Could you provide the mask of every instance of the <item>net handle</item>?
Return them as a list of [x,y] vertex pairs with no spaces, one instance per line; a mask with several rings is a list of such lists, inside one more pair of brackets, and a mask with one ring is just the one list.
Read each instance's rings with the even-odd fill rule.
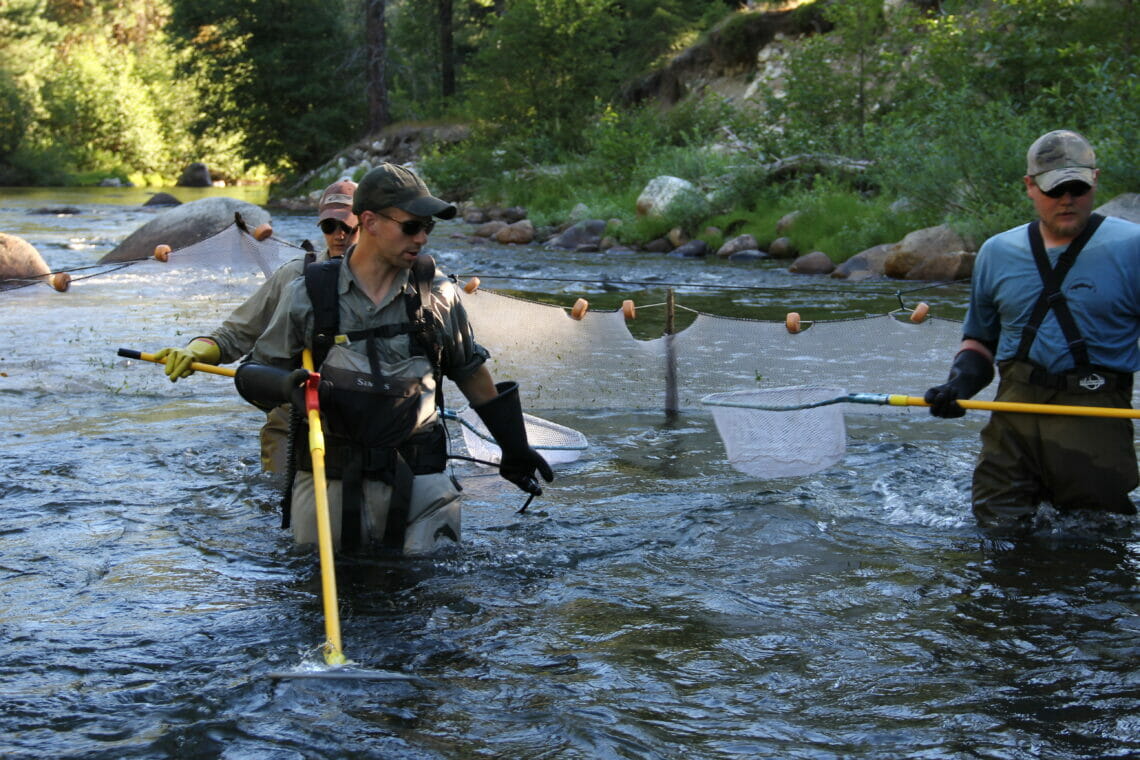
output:
[[[893,394],[855,393],[803,404],[789,405],[760,405],[726,398],[732,394],[711,394],[701,399],[703,405],[755,409],[763,411],[795,411],[842,403],[901,406],[913,406],[926,407],[931,406],[921,397]],[[1140,409],[1112,407],[1102,407],[961,399],[956,402],[964,409],[1018,413],[1116,418],[1140,418]]]

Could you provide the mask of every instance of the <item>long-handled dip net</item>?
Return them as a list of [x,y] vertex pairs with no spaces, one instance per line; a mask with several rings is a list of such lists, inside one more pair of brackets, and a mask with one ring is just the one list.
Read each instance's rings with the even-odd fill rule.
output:
[[[762,479],[811,474],[838,462],[845,452],[845,425],[841,404],[905,407],[927,407],[924,398],[899,394],[845,393],[837,389],[812,387],[793,387],[709,394],[701,402],[711,408],[731,464],[743,473]],[[965,409],[1019,413],[1124,418],[1140,418],[1138,409],[993,401],[968,398],[957,403]]]

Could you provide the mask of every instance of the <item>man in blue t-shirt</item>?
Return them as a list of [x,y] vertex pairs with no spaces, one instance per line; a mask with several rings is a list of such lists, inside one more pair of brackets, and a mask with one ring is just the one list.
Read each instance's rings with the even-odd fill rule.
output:
[[[970,398],[992,381],[995,360],[1000,373],[998,401],[1109,407],[1130,407],[1133,374],[1140,368],[1140,225],[1093,213],[1098,171],[1092,146],[1076,131],[1056,130],[1039,137],[1029,149],[1024,183],[1039,219],[989,238],[977,255],[962,342],[945,384],[929,389],[924,397],[936,417],[961,417],[965,412],[956,400]],[[973,476],[973,511],[980,526],[1001,532],[1031,529],[1039,506],[1047,502],[1060,511],[1091,510],[1133,515],[1137,511],[1129,495],[1139,482],[1131,419],[995,412],[981,434],[982,448]]]

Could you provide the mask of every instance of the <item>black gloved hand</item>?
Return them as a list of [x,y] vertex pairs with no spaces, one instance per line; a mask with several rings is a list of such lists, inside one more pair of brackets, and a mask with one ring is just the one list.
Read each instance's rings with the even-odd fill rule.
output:
[[533,448],[528,446],[525,450],[517,450],[509,453],[504,449],[500,463],[500,475],[505,479],[511,482],[523,491],[538,496],[542,495],[543,491],[535,476],[536,471],[547,482],[551,482],[553,478],[553,472],[546,460]]
[[930,405],[931,415],[944,418],[958,418],[964,416],[966,410],[956,403],[960,399],[969,399],[989,384],[994,376],[994,368],[992,362],[980,352],[970,349],[963,349],[955,357],[946,383],[933,387],[926,391],[923,399]]
[[546,460],[529,445],[516,382],[503,382],[495,385],[499,395],[487,402],[473,407],[502,451],[500,463],[500,475],[527,493],[537,496],[542,494],[542,489],[536,477],[536,472],[547,482],[553,481],[553,472]]

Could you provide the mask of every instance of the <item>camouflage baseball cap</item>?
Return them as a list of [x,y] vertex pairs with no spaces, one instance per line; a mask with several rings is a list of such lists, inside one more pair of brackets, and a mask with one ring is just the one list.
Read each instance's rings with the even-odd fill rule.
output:
[[452,219],[458,211],[455,206],[433,196],[421,179],[408,169],[394,164],[384,163],[368,172],[361,180],[354,195],[352,209],[358,215],[366,210],[377,211],[391,207],[399,208],[413,215],[421,217],[437,216],[442,219]]
[[1066,130],[1054,130],[1040,137],[1030,146],[1027,155],[1027,174],[1032,177],[1039,188],[1046,192],[1067,181],[1079,181],[1091,186],[1094,184],[1096,159],[1093,149],[1084,137],[1074,131]]
[[357,187],[356,183],[350,180],[340,180],[328,186],[323,192],[318,204],[318,224],[327,219],[335,219],[344,223],[350,228],[354,228],[359,225],[357,218],[351,209],[354,193]]

